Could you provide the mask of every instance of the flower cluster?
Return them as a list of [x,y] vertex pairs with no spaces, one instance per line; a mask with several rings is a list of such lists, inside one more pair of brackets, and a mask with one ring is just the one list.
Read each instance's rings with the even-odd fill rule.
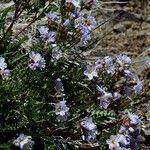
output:
[[45,59],[41,56],[42,55],[33,51],[32,50],[29,54],[29,68],[33,70],[40,69],[46,68],[45,67]]
[[20,134],[18,138],[13,141],[13,144],[17,147],[18,147],[22,150],[32,150],[33,149],[34,141],[32,141],[32,137],[31,136],[23,135],[25,134]]
[[[118,100],[121,95],[138,94],[142,91],[143,83],[136,75],[129,70],[129,67],[132,63],[131,59],[128,56],[124,55],[118,55],[113,59],[112,57],[108,56],[104,57],[103,59],[99,59],[91,65],[87,65],[87,69],[84,71],[84,75],[88,77],[88,80],[92,80],[92,83],[96,83],[96,89],[98,90],[99,94],[98,98],[100,102],[100,107],[107,109],[111,102],[111,100],[114,101]],[[103,88],[103,83],[101,86],[97,86],[99,85],[99,78],[105,81],[107,77],[111,81],[112,76],[114,80],[111,86],[115,86],[115,83],[118,82],[124,78],[124,82],[125,84],[119,87],[121,89],[112,90],[112,87],[110,90],[109,80],[106,84],[105,82],[105,86]],[[111,89],[111,92],[108,91],[110,91]],[[108,88],[107,86],[108,84]],[[119,92],[120,90],[120,94]]]
[[8,69],[7,68],[7,64],[5,62],[5,58],[1,57],[0,58],[0,74],[3,80],[7,80],[9,78],[10,74],[10,70]]
[[123,124],[120,129],[117,135],[112,135],[111,134],[110,139],[107,140],[107,144],[109,145],[109,149],[111,150],[116,149],[139,149],[138,145],[138,141],[139,142],[141,137],[140,136],[141,129],[142,125],[142,122],[138,116],[129,112],[128,111],[127,117],[124,119]]
[[83,134],[82,139],[85,140],[89,143],[93,143],[96,139],[96,130],[97,126],[94,124],[91,117],[86,117],[83,119],[82,120],[80,124],[81,128],[83,132]]

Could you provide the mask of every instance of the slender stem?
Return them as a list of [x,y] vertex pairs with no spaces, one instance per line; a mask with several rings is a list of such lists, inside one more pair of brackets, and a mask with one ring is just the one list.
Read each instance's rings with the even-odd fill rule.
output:
[[[4,39],[7,35],[8,33],[12,28],[14,24],[19,16],[19,15],[20,15],[22,14],[20,13],[19,12],[19,6],[18,3],[15,3],[15,12],[11,23],[4,34],[0,41],[0,43],[2,43]],[[18,12],[19,14],[18,16]]]
[[26,26],[13,37],[16,38],[25,30],[36,21],[41,17],[45,10],[49,7],[52,0],[49,2],[49,3],[43,10],[39,15],[39,16],[35,18]]

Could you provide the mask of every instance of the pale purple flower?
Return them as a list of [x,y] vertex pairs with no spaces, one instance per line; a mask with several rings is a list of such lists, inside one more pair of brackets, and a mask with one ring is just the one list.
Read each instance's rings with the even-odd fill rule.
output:
[[41,26],[38,28],[38,32],[39,31],[41,35],[45,35],[48,34],[49,29],[47,28],[49,27]]
[[46,43],[49,44],[47,43],[51,43],[55,42],[56,38],[56,32],[55,32],[52,31],[48,33],[46,39]]
[[[75,22],[75,28],[80,27],[80,29],[83,25],[85,21],[85,18],[82,16],[78,16],[80,17],[76,18],[74,22]],[[86,28],[87,28],[87,27],[86,26]]]
[[38,28],[38,32],[39,31],[41,35],[40,34],[40,39],[44,41],[46,38],[48,34],[48,30],[50,29],[46,28],[48,27],[42,26]]
[[45,13],[46,16],[53,21],[57,23],[60,23],[60,19],[59,16],[58,16],[55,14],[49,13]]
[[88,131],[86,137],[85,138],[88,143],[93,143],[96,139],[96,131],[94,130],[90,131]]
[[103,68],[102,67],[102,63],[100,59],[99,59],[94,63],[94,67],[97,69]]
[[56,86],[55,87],[57,92],[61,93],[64,92],[64,88],[62,82],[60,78],[59,78],[55,80],[55,84]]
[[31,70],[41,69],[45,68],[45,59],[41,56],[42,55],[33,51],[32,50],[29,54],[29,68],[33,69]]
[[132,62],[131,60],[128,56],[124,55],[117,55],[116,58],[116,62],[122,67],[130,65]]
[[81,124],[80,122],[81,127],[85,128],[84,129],[89,131],[96,130],[97,127],[92,120],[92,118],[90,117],[86,117],[83,119],[82,120]]
[[95,68],[94,66],[90,66],[88,65],[86,70],[84,71],[84,75],[86,75],[87,76],[89,80],[91,80],[95,77],[98,77],[98,73]]
[[68,20],[67,18],[63,24],[64,26],[68,26],[68,25],[70,22],[69,18]]
[[5,58],[1,57],[0,58],[0,70],[3,70],[7,68],[7,64],[5,62]]
[[82,35],[82,36],[80,40],[80,44],[79,42],[80,47],[84,47],[85,46],[90,42],[91,38],[91,36],[89,35]]
[[8,69],[3,69],[5,70],[0,70],[0,75],[1,75],[3,80],[6,80],[10,77],[11,73],[10,75],[10,70]]
[[97,98],[100,100],[100,107],[105,108],[103,109],[107,109],[110,103],[110,99],[114,97],[113,96],[112,93],[109,93],[107,92],[103,89],[97,85],[96,86],[97,89],[100,93],[102,95]]
[[109,145],[109,149],[112,150],[118,150],[120,148],[119,139],[117,135],[112,135],[111,134],[110,139],[109,139],[105,142]]
[[105,65],[104,68],[105,66],[106,71],[108,74],[112,74],[112,76],[115,72],[115,68],[113,63],[113,59],[109,56],[105,56],[107,57],[104,57],[104,61]]
[[83,134],[82,139],[88,141],[86,142],[91,143],[95,141],[96,139],[96,129],[97,127],[92,120],[92,118],[90,117],[85,117],[84,120],[83,118],[80,124],[80,125],[85,132],[86,135],[84,135]]
[[119,134],[124,134],[127,130],[125,126],[121,126],[119,130]]
[[138,79],[137,78],[137,83],[133,88],[135,93],[140,93],[143,87],[143,81],[141,81]]
[[128,135],[121,134],[117,134],[119,145],[120,143],[121,147],[125,147],[129,146],[130,142]]
[[33,149],[34,141],[32,141],[32,137],[31,136],[27,136],[23,134],[20,134],[18,138],[17,139],[13,141],[13,144],[17,147],[18,147],[22,150],[32,150]]
[[88,30],[91,31],[95,29],[97,24],[97,23],[94,17],[93,16],[89,16],[88,21],[89,22],[87,26]]
[[52,49],[52,57],[54,61],[55,61],[59,60],[62,55],[62,52],[60,47],[58,46],[54,47]]
[[123,70],[124,77],[127,78],[131,78],[132,77],[132,73],[128,70]]
[[130,121],[129,123],[130,123],[129,131],[132,132],[136,131],[134,130],[139,130],[139,133],[141,131],[142,123],[142,122],[139,117],[139,116],[136,115],[131,113],[128,111],[128,117]]
[[61,101],[55,104],[55,113],[57,116],[57,120],[60,121],[66,121],[69,115],[69,109],[66,105],[66,101]]
[[70,15],[70,18],[75,19],[77,19],[80,15],[80,13],[78,11],[74,10],[73,9]]
[[79,1],[75,0],[66,0],[66,3],[71,3],[76,7],[80,7],[80,5]]

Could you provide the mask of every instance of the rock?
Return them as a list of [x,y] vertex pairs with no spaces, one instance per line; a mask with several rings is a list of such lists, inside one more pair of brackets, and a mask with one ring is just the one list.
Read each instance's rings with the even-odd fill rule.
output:
[[126,27],[122,24],[116,24],[118,25],[114,26],[114,30],[113,28],[114,32],[119,33],[126,32]]

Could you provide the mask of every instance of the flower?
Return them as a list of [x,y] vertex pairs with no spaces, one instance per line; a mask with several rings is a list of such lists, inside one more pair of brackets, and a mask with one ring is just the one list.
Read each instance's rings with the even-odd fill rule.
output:
[[105,108],[103,109],[107,109],[110,103],[110,99],[113,97],[112,93],[109,93],[107,92],[103,89],[97,85],[96,86],[97,89],[100,93],[102,95],[97,98],[100,100],[100,107]]
[[87,76],[89,80],[91,80],[95,77],[98,77],[98,73],[95,68],[94,66],[90,66],[88,65],[86,70],[84,71],[84,75],[86,75]]
[[55,46],[57,47],[53,47],[52,50],[52,57],[54,61],[60,60],[58,59],[62,56],[62,52],[59,46]]
[[96,140],[96,131],[94,130],[90,131],[88,131],[86,137],[85,137],[87,142],[90,143],[91,143]]
[[29,68],[33,69],[31,70],[41,69],[45,68],[45,60],[40,54],[33,51],[32,50],[29,54],[29,59],[30,57],[29,62]]
[[0,58],[0,75],[1,75],[3,80],[7,80],[9,78],[10,74],[10,70],[5,68],[7,68],[7,63],[5,63],[5,58],[1,57]]
[[121,134],[117,134],[118,138],[118,141],[122,148],[123,147],[127,147],[130,143],[129,137],[126,135]]
[[96,139],[96,129],[97,127],[93,122],[91,117],[85,117],[84,120],[83,118],[80,124],[80,125],[85,132],[84,131],[85,135],[82,136],[82,139],[88,141],[86,142],[91,143],[95,141]]
[[112,135],[111,134],[110,139],[109,139],[105,142],[109,145],[109,149],[112,150],[118,150],[116,149],[120,148],[119,141],[119,139],[117,135]]
[[55,14],[49,13],[45,13],[46,16],[50,19],[51,19],[51,21],[58,23],[60,23],[60,18]]
[[3,69],[5,70],[0,70],[0,74],[1,74],[3,80],[7,80],[9,78],[10,74],[10,70],[8,69]]
[[142,122],[139,117],[139,116],[136,115],[131,113],[128,111],[129,125],[130,125],[129,130],[131,132],[135,132],[133,131],[139,130],[139,133],[141,131],[142,123]]
[[138,77],[137,80],[137,84],[133,87],[134,91],[136,94],[141,92],[141,91],[143,87],[143,81],[140,81]]
[[102,68],[102,64],[100,59],[99,59],[94,63],[94,67],[97,69],[98,69]]
[[59,78],[55,80],[56,88],[57,92],[61,93],[62,91],[63,93],[64,89],[62,82],[60,78]]
[[120,55],[122,54],[116,56],[116,62],[122,67],[130,65],[132,62],[131,60],[128,56],[124,55]]
[[123,70],[123,73],[126,78],[131,78],[132,77],[132,73],[128,70]]
[[18,147],[22,150],[32,150],[33,149],[34,141],[33,142],[31,136],[27,136],[23,134],[20,134],[18,138],[17,139],[13,141],[13,144]]
[[106,56],[105,58],[104,56],[104,64],[106,71],[107,74],[112,74],[112,76],[115,72],[115,69],[112,58],[110,56]]
[[93,31],[96,27],[97,23],[94,17],[93,16],[89,16],[87,22],[86,23],[88,24],[86,24],[89,31]]
[[52,31],[48,33],[46,39],[46,43],[49,44],[47,43],[51,43],[55,42],[56,38],[56,32],[55,32]]
[[55,104],[55,113],[57,116],[57,120],[60,121],[66,121],[69,115],[69,109],[66,105],[66,101],[61,101]]
[[80,3],[76,0],[66,0],[66,3],[70,3],[74,5],[76,7],[80,7]]
[[82,119],[82,122],[80,124],[83,128],[89,131],[95,130],[97,128],[95,124],[93,122],[91,117],[84,117],[86,118]]
[[0,70],[5,70],[3,69],[7,68],[7,64],[5,62],[5,58],[1,57],[0,58]]

